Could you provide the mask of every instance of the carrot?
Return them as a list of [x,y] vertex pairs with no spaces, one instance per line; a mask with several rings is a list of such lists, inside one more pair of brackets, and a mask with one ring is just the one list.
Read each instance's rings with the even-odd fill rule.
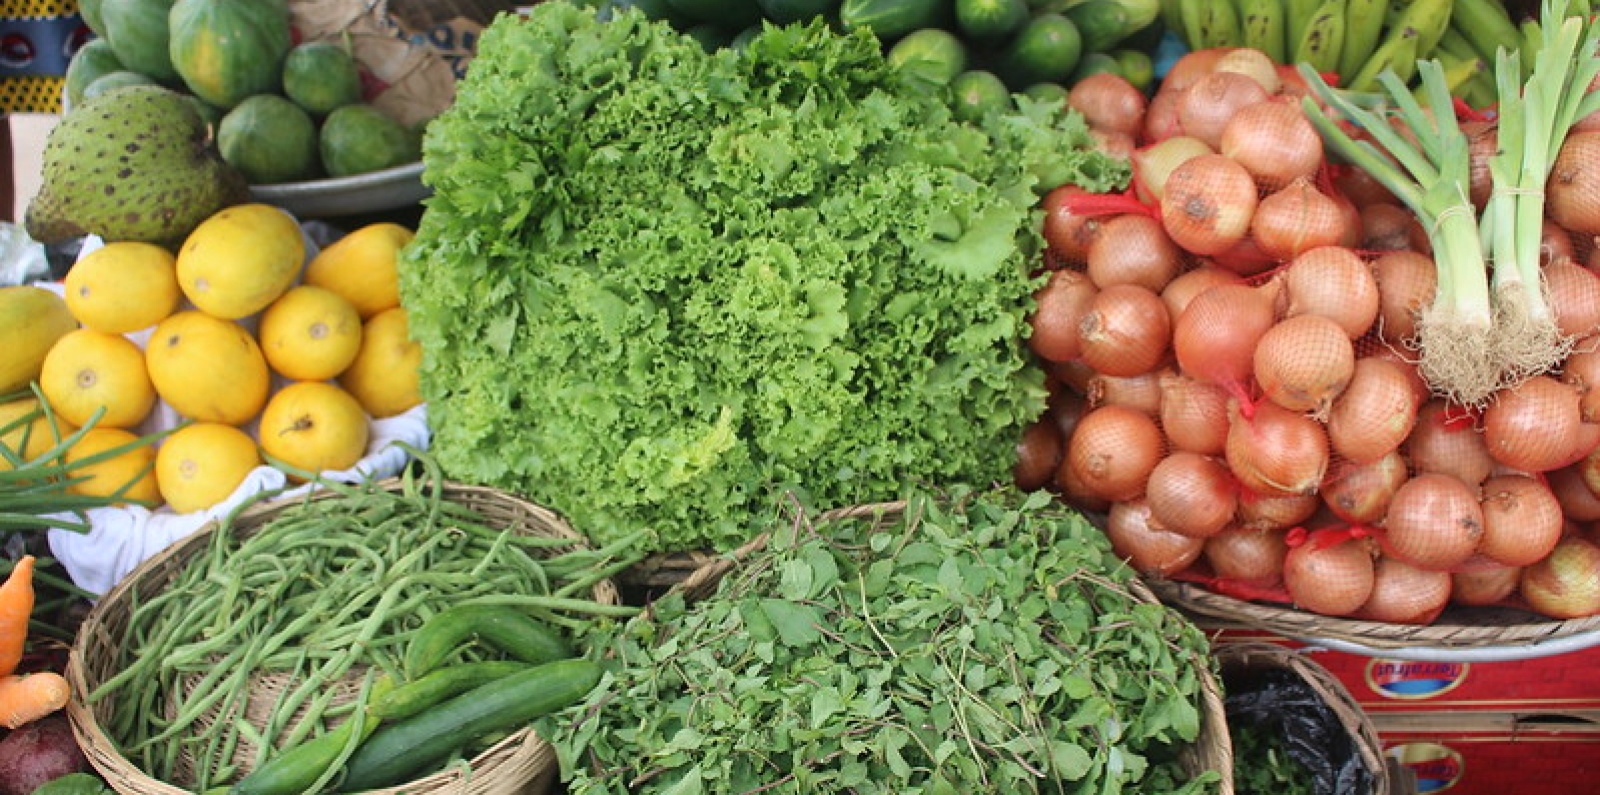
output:
[[29,628],[29,621],[34,605],[35,595],[32,580],[35,558],[31,555],[23,555],[0,588],[0,677],[14,673],[22,658]]
[[42,671],[28,674],[16,674],[0,677],[0,725],[10,729],[16,729],[59,710],[67,704],[70,690],[67,680],[59,673],[52,671]]

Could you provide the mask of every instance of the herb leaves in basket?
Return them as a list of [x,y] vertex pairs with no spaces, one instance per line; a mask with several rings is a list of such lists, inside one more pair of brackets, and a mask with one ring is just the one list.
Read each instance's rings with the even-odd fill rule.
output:
[[1203,733],[1202,678],[1211,676],[1205,637],[1177,614],[1130,589],[1138,587],[1091,524],[1042,493],[956,490],[942,496],[916,492],[903,504],[808,517],[795,508],[781,511],[767,544],[722,577],[713,593],[694,601],[678,589],[653,604],[652,613],[601,630],[588,641],[610,671],[585,702],[540,720],[535,729],[555,746],[571,793],[874,793],[1205,792],[1219,780],[1216,773],[1187,771],[1180,754]]

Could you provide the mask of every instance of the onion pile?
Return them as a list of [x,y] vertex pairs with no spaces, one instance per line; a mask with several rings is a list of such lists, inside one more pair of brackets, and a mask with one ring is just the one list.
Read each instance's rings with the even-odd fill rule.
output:
[[[1432,623],[1448,605],[1510,604],[1556,619],[1600,614],[1600,256],[1593,242],[1600,228],[1600,194],[1576,196],[1553,189],[1543,257],[1551,305],[1577,343],[1562,369],[1502,392],[1484,407],[1465,407],[1436,396],[1415,367],[1417,314],[1432,301],[1438,282],[1427,237],[1409,211],[1357,170],[1331,164],[1299,101],[1304,89],[1290,68],[1265,73],[1223,48],[1186,54],[1134,121],[1118,114],[1115,132],[1135,137],[1134,182],[1124,203],[1085,203],[1080,188],[1063,187],[1044,198],[1047,281],[1037,294],[1029,343],[1050,374],[1051,407],[1019,444],[1018,485],[1053,490],[1070,505],[1106,516],[1106,531],[1116,551],[1148,576],[1182,578],[1247,598],[1284,602],[1314,613],[1393,623]],[[1575,156],[1562,158],[1571,187],[1592,179],[1582,151],[1600,151],[1600,133],[1574,133]],[[1102,109],[1107,103],[1079,94],[1072,102]]]

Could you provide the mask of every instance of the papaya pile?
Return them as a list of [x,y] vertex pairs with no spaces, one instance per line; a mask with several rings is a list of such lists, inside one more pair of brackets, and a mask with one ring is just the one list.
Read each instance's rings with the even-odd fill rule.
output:
[[121,86],[157,84],[187,94],[210,125],[223,159],[241,172],[250,184],[263,185],[360,174],[419,161],[421,131],[409,128],[370,103],[362,68],[345,44],[329,40],[298,41],[285,2],[234,2],[230,0],[82,0],[81,11],[86,24],[98,36],[75,52],[66,70],[65,89],[68,108]]

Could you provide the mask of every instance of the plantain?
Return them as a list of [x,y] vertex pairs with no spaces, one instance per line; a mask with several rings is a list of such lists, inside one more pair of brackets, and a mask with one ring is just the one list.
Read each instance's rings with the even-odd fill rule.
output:
[[1456,28],[1486,62],[1494,63],[1497,50],[1503,47],[1513,52],[1521,46],[1522,40],[1521,34],[1504,5],[1496,0],[1454,0],[1449,23]]
[[1349,78],[1359,69],[1363,62],[1378,46],[1384,31],[1387,0],[1348,0],[1344,38],[1337,70],[1341,78]]
[[1243,36],[1237,9],[1231,0],[1210,0],[1200,3],[1198,23],[1201,46],[1205,48],[1238,46]]
[[1306,30],[1321,4],[1321,0],[1281,0],[1284,9],[1286,46],[1290,51],[1290,55],[1304,35]]
[[1293,49],[1294,62],[1308,64],[1319,73],[1338,71],[1345,33],[1347,0],[1323,0]]
[[1244,46],[1260,50],[1276,63],[1283,64],[1287,63],[1288,50],[1286,38],[1286,23],[1283,4],[1278,0],[1238,0]]
[[1408,83],[1415,74],[1418,48],[1418,31],[1412,27],[1393,30],[1344,87],[1354,91],[1373,92],[1379,89],[1377,78],[1384,70],[1392,70],[1402,81]]
[[1431,56],[1444,32],[1449,26],[1454,0],[1413,0],[1396,22],[1396,27],[1414,27],[1418,32],[1417,53],[1416,57],[1425,59]]
[[[1478,57],[1462,58],[1440,51],[1434,58],[1440,63],[1445,85],[1452,96],[1465,99],[1468,85],[1479,75],[1487,73],[1487,64]],[[1427,104],[1423,87],[1419,85],[1413,88],[1413,93],[1421,104]]]

